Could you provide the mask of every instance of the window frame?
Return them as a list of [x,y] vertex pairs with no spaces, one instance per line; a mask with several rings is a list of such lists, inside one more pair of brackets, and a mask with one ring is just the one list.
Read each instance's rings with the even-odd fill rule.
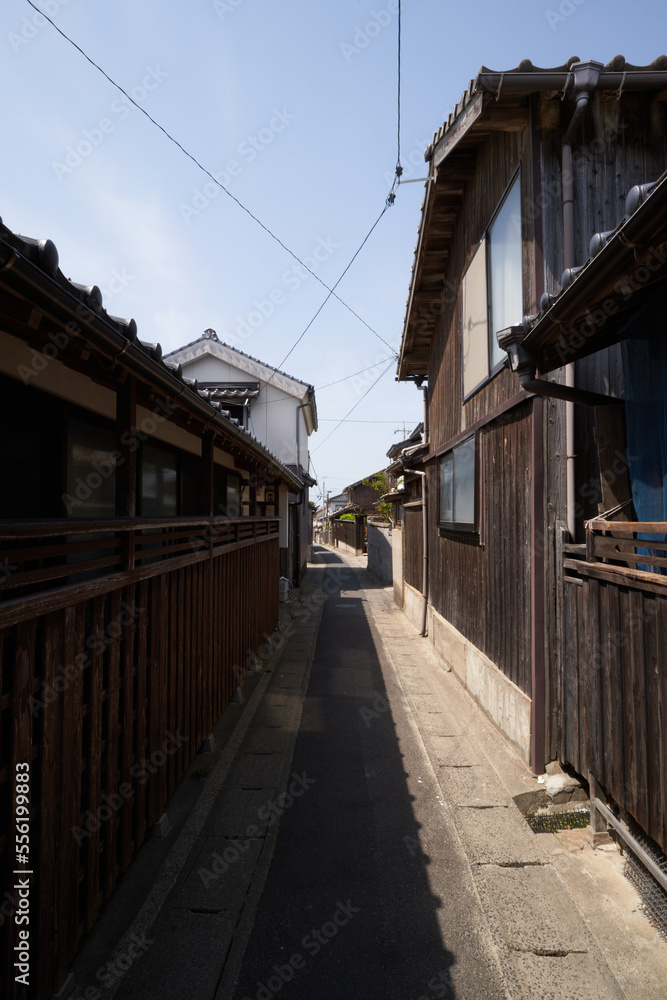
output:
[[[481,501],[481,480],[480,476],[481,464],[481,436],[475,431],[438,456],[437,475],[438,528],[441,535],[447,535],[451,533],[479,541],[481,537],[480,515]],[[456,514],[454,507],[456,496],[456,471],[455,452],[473,440],[473,468],[472,472],[473,488],[473,521],[443,520],[442,468],[446,459],[451,455],[454,460],[452,482],[452,515]]]
[[[521,163],[515,170],[489,220],[461,279],[461,382],[463,403],[470,399],[505,367],[507,362],[505,357],[492,364],[493,356],[493,340],[495,336],[492,324],[493,287],[491,277],[491,232],[501,213],[516,183],[518,186],[521,209]],[[484,263],[486,275],[486,299],[485,303],[486,321],[486,340],[487,356],[486,375],[472,387],[465,391],[465,329],[468,319],[465,308],[465,281],[481,251],[485,257]],[[521,299],[523,307],[524,289],[523,258],[521,264]],[[523,237],[521,233],[520,241],[523,245]],[[523,216],[521,216],[521,225],[523,228]],[[516,322],[521,321],[521,315]]]

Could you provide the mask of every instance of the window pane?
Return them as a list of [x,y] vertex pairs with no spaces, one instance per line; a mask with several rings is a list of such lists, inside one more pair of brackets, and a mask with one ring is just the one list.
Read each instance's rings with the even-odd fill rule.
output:
[[178,512],[177,495],[178,478],[177,469],[177,458],[171,451],[147,444],[142,449],[142,513],[144,517],[161,517],[176,516]]
[[441,458],[440,471],[440,518],[442,522],[450,522],[454,520],[453,507],[453,453],[451,452]]
[[454,449],[454,518],[455,522],[474,523],[475,519],[475,441],[474,437]]
[[67,426],[67,492],[66,507],[68,516],[79,517],[111,517],[115,515],[116,447],[116,436],[114,431],[78,419],[69,419]]
[[505,352],[500,350],[495,336],[496,332],[521,322],[523,314],[522,273],[521,195],[520,177],[517,177],[498,215],[489,229],[490,282],[491,326],[490,333],[492,366],[505,358]]
[[463,393],[465,397],[488,376],[488,340],[486,251],[485,242],[479,247],[463,279],[462,286],[462,307]]
[[227,508],[228,516],[233,517],[237,517],[241,516],[241,490],[240,475],[233,473],[227,473]]

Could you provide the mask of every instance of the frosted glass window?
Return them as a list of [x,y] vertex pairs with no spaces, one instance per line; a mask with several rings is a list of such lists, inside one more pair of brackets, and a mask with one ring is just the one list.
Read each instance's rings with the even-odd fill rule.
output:
[[473,527],[475,523],[475,437],[473,436],[441,457],[440,462],[440,522],[445,525]]
[[440,468],[440,506],[441,510],[440,519],[444,522],[450,522],[454,520],[453,507],[453,452],[449,452],[442,458]]
[[463,394],[465,399],[489,374],[488,341],[487,275],[485,242],[481,242],[462,281],[463,330],[462,335],[463,361]]
[[491,321],[490,336],[491,367],[505,359],[506,355],[498,346],[495,334],[500,330],[521,322],[523,314],[521,204],[520,178],[517,176],[499,212],[488,231],[489,254],[490,310]]
[[474,436],[454,450],[454,521],[473,524],[475,520],[475,441]]

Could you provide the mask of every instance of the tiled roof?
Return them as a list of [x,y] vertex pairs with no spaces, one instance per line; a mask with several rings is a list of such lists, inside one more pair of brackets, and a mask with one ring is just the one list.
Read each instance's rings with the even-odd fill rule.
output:
[[[29,295],[37,287],[30,265],[42,272],[38,288],[55,289],[74,300],[67,311],[80,316],[82,325],[88,321],[101,323],[105,329],[122,338],[126,342],[121,354],[130,346],[142,353],[151,366],[157,378],[169,376],[182,384],[181,392],[177,393],[179,400],[186,404],[192,397],[210,407],[211,418],[219,418],[228,429],[231,437],[244,440],[249,450],[281,471],[284,478],[295,486],[298,480],[254,435],[240,427],[239,422],[231,419],[222,402],[208,395],[208,390],[200,391],[197,381],[184,377],[181,366],[168,363],[169,354],[163,357],[161,344],[140,341],[135,320],[111,316],[104,310],[102,293],[97,285],[87,286],[70,281],[60,270],[57,247],[50,239],[38,240],[16,234],[3,224],[0,218],[0,270],[13,277],[19,269],[29,288]],[[20,262],[27,262],[28,268],[20,268]],[[4,282],[9,286],[10,282],[6,277]]]
[[[214,340],[235,353],[250,360],[254,361],[290,379],[303,385],[307,388],[313,388],[313,386],[294,376],[272,366],[268,363],[246,353],[218,338],[214,330],[207,330],[202,336],[177,348],[165,355],[166,358],[185,349],[207,341]],[[205,336],[212,333],[215,336]]]

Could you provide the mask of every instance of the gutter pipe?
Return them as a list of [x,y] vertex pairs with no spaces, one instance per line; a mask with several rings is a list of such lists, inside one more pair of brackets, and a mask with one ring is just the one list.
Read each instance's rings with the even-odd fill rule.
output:
[[[76,324],[91,343],[115,359],[122,354],[124,363],[131,372],[173,397],[182,397],[186,406],[208,425],[215,427],[227,437],[235,439],[264,462],[288,485],[296,486],[296,493],[303,487],[301,481],[282,466],[257,442],[248,439],[247,433],[223,417],[178,378],[136,343],[136,325],[133,320],[125,323],[127,335],[118,332],[101,316],[97,314],[8,244],[1,241],[0,246],[0,276],[5,268],[11,268],[20,279],[21,290],[33,301],[46,302],[50,314],[65,325],[75,317]],[[49,287],[52,281],[56,288]]]
[[[425,471],[410,469],[412,473],[422,477],[422,526],[423,554],[422,592],[423,598],[422,605],[421,636],[427,636],[428,577],[428,507],[427,476]],[[417,387],[423,392],[424,408],[424,416],[422,438],[422,445],[428,444],[428,385],[421,385],[421,380],[417,380]]]
[[[597,86],[602,65],[591,60],[584,63],[575,63],[572,68],[574,75],[574,94],[576,98],[576,109],[562,140],[561,165],[563,241],[563,257],[564,271],[575,267],[574,194],[574,183],[572,153],[572,143],[580,127],[589,104],[591,94]],[[566,519],[571,541],[576,542],[576,472],[574,399],[567,399],[565,411],[566,445]],[[565,385],[571,392],[575,385],[575,364],[571,362],[565,366]]]

